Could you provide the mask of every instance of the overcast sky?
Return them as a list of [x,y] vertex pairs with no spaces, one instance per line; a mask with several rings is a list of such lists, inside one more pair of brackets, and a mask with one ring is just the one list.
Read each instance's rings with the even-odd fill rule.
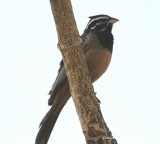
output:
[[[106,122],[119,144],[160,144],[160,51],[160,15],[159,0],[148,1],[144,0],[123,0],[119,1],[114,0],[110,1],[102,0],[95,1],[91,0],[72,0],[72,3],[77,24],[80,34],[82,34],[88,21],[88,17],[97,14],[106,14],[121,20],[115,24],[113,29],[114,39],[114,48],[112,60],[108,70],[101,79],[97,81],[94,85],[98,97],[101,101],[101,109]],[[0,92],[0,143],[5,144],[34,144],[35,138],[38,131],[38,127],[39,123],[49,108],[47,104],[49,96],[47,95],[55,79],[61,58],[61,55],[57,47],[57,38],[55,26],[51,10],[49,0],[0,0]],[[74,144],[86,144],[72,100],[71,98],[60,115],[48,144],[56,143],[61,144],[67,143]]]

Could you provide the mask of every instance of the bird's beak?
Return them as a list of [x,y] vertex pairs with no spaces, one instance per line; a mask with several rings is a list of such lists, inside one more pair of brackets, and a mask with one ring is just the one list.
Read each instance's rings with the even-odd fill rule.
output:
[[110,17],[112,18],[109,19],[109,23],[112,24],[113,24],[119,21],[118,19]]

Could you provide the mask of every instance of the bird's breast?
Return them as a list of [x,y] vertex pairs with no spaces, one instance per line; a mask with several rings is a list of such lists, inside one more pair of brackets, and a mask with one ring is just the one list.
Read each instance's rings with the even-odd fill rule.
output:
[[88,50],[85,55],[86,59],[86,61],[90,75],[91,75],[92,82],[96,81],[98,79],[101,77],[108,67],[111,60],[111,56],[112,56],[111,52],[106,49],[108,48],[98,47],[94,46],[89,49]]

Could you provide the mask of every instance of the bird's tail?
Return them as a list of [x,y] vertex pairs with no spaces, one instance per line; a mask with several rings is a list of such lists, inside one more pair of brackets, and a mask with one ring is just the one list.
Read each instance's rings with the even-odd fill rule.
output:
[[[53,128],[54,128],[56,122],[60,113],[62,110],[64,106],[67,102],[71,96],[70,92],[69,87],[68,81],[64,81],[59,90],[57,90],[57,92],[52,94],[51,97],[54,97],[54,99],[52,99],[52,104],[50,105],[52,105],[50,109],[42,120],[40,124],[40,128],[35,141],[35,144],[47,144],[49,138]],[[68,83],[65,83],[66,82]]]
[[55,110],[52,105],[51,109],[50,109],[42,120],[40,124],[40,128],[35,141],[35,144],[47,144],[49,138],[53,128],[56,122],[61,111],[63,107],[62,105],[58,110]]

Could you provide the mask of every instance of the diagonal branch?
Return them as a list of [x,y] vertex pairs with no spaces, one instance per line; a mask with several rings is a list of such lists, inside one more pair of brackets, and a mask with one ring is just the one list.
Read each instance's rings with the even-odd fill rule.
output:
[[56,25],[56,27],[58,35],[58,46],[63,56],[64,63],[69,83],[70,87],[71,94],[80,120],[84,135],[85,135],[86,141],[89,144],[100,144],[98,143],[105,144],[116,144],[116,140],[112,137],[112,135],[105,122],[101,113],[99,105],[95,96],[93,88],[89,74],[87,68],[83,51],[82,44],[83,46],[82,41],[79,35],[74,17],[71,5],[71,1],[69,0],[50,0],[52,11]]

